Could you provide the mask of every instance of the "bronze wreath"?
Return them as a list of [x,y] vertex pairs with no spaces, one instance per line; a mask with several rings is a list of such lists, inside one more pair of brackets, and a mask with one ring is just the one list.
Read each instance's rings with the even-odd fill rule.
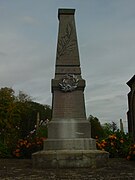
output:
[[59,85],[62,91],[67,92],[69,92],[75,90],[77,88],[78,82],[79,81],[77,77],[78,76],[76,76],[73,74],[67,74],[63,77],[62,82],[59,83]]

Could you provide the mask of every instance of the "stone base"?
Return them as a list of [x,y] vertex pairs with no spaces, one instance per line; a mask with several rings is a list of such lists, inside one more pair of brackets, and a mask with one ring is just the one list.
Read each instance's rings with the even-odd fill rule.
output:
[[96,150],[46,150],[48,151],[43,150],[35,153],[32,155],[33,165],[33,167],[38,168],[69,168],[73,167],[76,168],[85,167],[94,168],[106,166],[110,154],[104,151]]
[[48,137],[48,139],[44,141],[44,145],[43,149],[46,150],[96,150],[96,143],[95,139],[91,138],[82,138],[66,139],[49,139]]
[[65,139],[82,138],[90,138],[91,136],[91,127],[89,122],[85,119],[68,119],[70,118],[66,119],[62,119],[58,118],[60,119],[51,120],[51,121],[48,125],[48,138],[51,139]]

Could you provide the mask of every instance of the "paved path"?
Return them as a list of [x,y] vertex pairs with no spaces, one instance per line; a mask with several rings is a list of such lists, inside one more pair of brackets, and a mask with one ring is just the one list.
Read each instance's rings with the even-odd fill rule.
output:
[[0,159],[0,180],[135,180],[135,161],[128,161],[125,159],[109,159],[109,163],[108,163],[107,167],[92,170],[88,168],[80,168],[60,169],[36,169],[32,168],[32,161],[30,160],[24,160],[4,159]]

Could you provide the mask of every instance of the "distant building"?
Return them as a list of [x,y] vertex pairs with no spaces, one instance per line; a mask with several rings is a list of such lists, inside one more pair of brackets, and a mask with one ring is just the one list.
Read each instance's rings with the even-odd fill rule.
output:
[[127,114],[128,122],[128,130],[133,139],[134,143],[135,141],[135,74],[127,83],[127,84],[130,88],[130,92],[128,94],[128,110]]

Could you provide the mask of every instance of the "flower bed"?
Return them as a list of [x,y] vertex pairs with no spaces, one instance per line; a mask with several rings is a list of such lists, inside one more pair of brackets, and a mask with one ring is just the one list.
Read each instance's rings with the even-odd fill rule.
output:
[[35,129],[29,133],[29,134],[26,138],[22,139],[19,139],[16,145],[15,151],[14,149],[13,151],[13,156],[17,158],[31,158],[32,154],[35,152],[39,151],[43,149],[43,141],[46,139],[47,135],[47,126],[40,126],[37,130]]
[[129,160],[135,160],[135,144],[131,145],[132,143],[130,138],[129,135],[118,131],[113,134],[109,135],[107,138],[103,139],[98,139],[98,138],[96,139],[97,149],[101,150],[105,150],[105,151],[109,152],[111,158],[116,157],[114,158],[119,157],[125,158],[125,157]]
[[13,155],[18,158],[31,158],[32,153],[34,153],[34,152],[42,150],[43,146],[43,141],[47,138],[42,137],[38,138],[38,137],[34,139],[20,139],[17,144],[16,148],[13,152]]

